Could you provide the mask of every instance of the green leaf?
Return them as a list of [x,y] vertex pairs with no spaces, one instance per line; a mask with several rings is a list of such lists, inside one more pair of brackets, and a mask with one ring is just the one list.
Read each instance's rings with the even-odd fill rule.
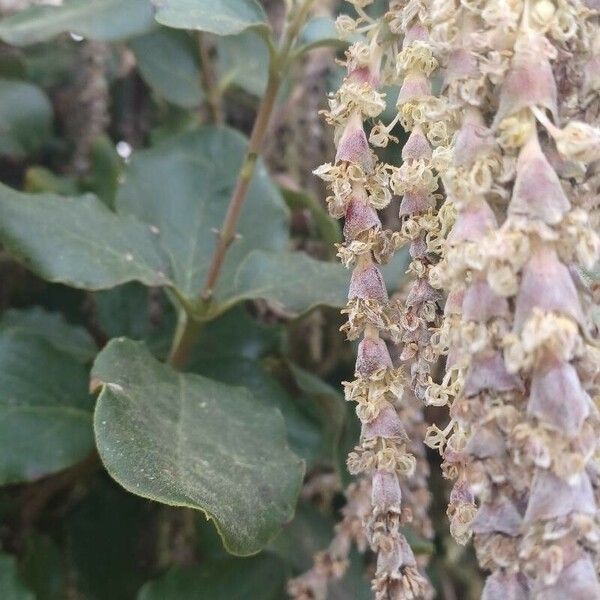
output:
[[324,206],[309,194],[304,192],[287,188],[282,188],[281,190],[286,203],[290,209],[303,209],[308,211],[311,215],[318,231],[319,237],[335,252],[334,244],[338,243],[342,241],[342,234],[340,226],[338,222],[330,216]]
[[114,144],[107,135],[102,135],[93,142],[90,155],[90,168],[88,172],[81,182],[81,186],[84,191],[93,193],[99,197],[110,209],[114,209],[115,200],[118,182],[122,169],[122,162],[117,152]]
[[[61,519],[72,589],[74,579],[77,590],[71,597],[88,600],[131,600],[148,577],[148,563],[155,549],[149,503],[129,494],[115,484],[103,473],[101,477],[93,480],[90,493]],[[60,600],[64,600],[70,596],[62,596]]]
[[245,299],[262,298],[272,303],[285,313],[296,314],[301,313],[319,305],[326,305],[338,307],[346,304],[347,291],[350,275],[341,264],[316,260],[301,252],[285,252],[273,253],[254,251],[242,263],[236,278],[235,295],[230,302],[238,302]]
[[161,24],[178,29],[191,29],[209,32],[218,35],[234,35],[249,29],[257,29],[265,33],[268,29],[264,10],[256,0],[220,0],[216,2],[212,0],[157,0],[156,20]]
[[197,600],[201,598],[208,600],[280,600],[284,597],[285,567],[277,557],[263,554],[259,556],[245,559],[228,559],[217,561],[211,561],[199,567],[179,568],[172,569],[156,581],[147,583],[141,590],[137,600]]
[[[337,262],[329,262],[317,260],[302,252],[266,252],[257,250],[250,253],[240,265],[235,280],[235,286],[231,297],[212,309],[218,314],[230,306],[243,300],[260,298],[268,301],[282,312],[292,316],[300,314],[320,305],[339,307],[346,306],[350,275],[350,271]],[[398,252],[390,263],[382,267],[382,272],[389,289],[393,290],[398,287],[403,277],[407,262],[406,252]]]
[[9,328],[0,332],[0,484],[30,481],[66,468],[85,458],[93,448],[92,421],[92,400],[87,392],[87,371],[82,365],[69,355],[58,350],[42,337],[35,337],[28,332],[19,333],[18,329]]
[[264,407],[246,390],[225,385],[197,375],[178,373],[154,359],[142,344],[121,338],[110,342],[97,358],[93,370],[93,383],[102,387],[95,414],[96,441],[101,458],[112,477],[130,492],[170,505],[186,506],[204,511],[208,518],[214,520],[226,547],[232,553],[246,555],[259,551],[292,516],[303,473],[302,462],[287,448],[283,421],[278,411]]
[[17,571],[16,562],[12,556],[4,553],[0,553],[0,589],[2,600],[35,600],[33,593],[27,589],[21,581]]
[[26,82],[13,80],[0,80],[0,154],[14,157],[21,158],[39,149],[50,135],[53,113],[51,104],[45,93],[35,85]]
[[37,274],[48,281],[64,283],[72,287],[88,289],[104,289],[132,280],[137,280],[149,285],[164,285],[169,283],[169,269],[167,261],[158,244],[158,235],[152,232],[150,228],[131,217],[123,217],[112,212],[96,197],[89,195],[78,197],[62,197],[51,194],[32,195],[20,193],[0,183],[0,240],[11,253]]
[[313,419],[306,412],[300,404],[268,371],[260,361],[238,357],[215,357],[205,359],[201,361],[193,360],[189,366],[192,371],[231,385],[243,385],[252,393],[257,402],[270,409],[278,409],[284,417],[289,443],[292,450],[311,467],[319,457],[322,444],[321,434],[318,419]]
[[277,407],[281,412],[285,421],[288,439],[292,450],[311,466],[323,458],[329,459],[334,455],[330,444],[335,437],[330,433],[337,428],[338,418],[336,409],[341,399],[330,387],[311,375],[299,370],[298,380],[289,385],[291,377],[286,367],[280,374],[279,360],[272,355],[280,349],[282,334],[281,327],[265,326],[253,320],[243,308],[238,307],[207,323],[202,332],[200,342],[194,349],[188,367],[190,371],[233,385],[244,385],[252,392],[257,401],[268,407]]
[[35,593],[37,600],[64,600],[67,594],[66,585],[67,575],[60,550],[49,537],[34,534],[27,542],[26,553],[22,564],[23,577],[27,584]]
[[197,56],[197,50],[189,36],[184,32],[176,31],[162,28],[160,30],[132,40],[130,45],[136,57],[137,65],[144,80],[157,95],[178,106],[185,108],[194,108],[199,106],[203,96],[200,84],[199,67]]
[[79,191],[77,183],[73,177],[67,176],[58,176],[50,170],[45,167],[39,166],[33,166],[26,169],[23,187],[24,191],[30,193],[42,193],[49,192],[62,195],[76,195]]
[[47,41],[62,33],[72,32],[93,40],[108,41],[116,41],[149,32],[154,26],[152,6],[150,0],[65,0],[61,6],[34,6],[18,12],[0,21],[0,39],[12,45],[23,46]]
[[[341,40],[336,29],[334,20],[329,17],[322,16],[313,18],[306,23],[299,34],[297,52],[302,53],[318,47],[325,47],[344,48],[348,45],[348,41]],[[360,35],[352,37],[351,41],[356,41],[356,38],[361,39]]]
[[321,441],[320,455],[331,459],[336,467],[339,463],[339,447],[343,432],[346,418],[346,404],[341,393],[316,376],[289,362],[288,366],[296,384],[302,392],[306,400],[304,404],[312,413],[314,420],[320,423],[322,432]]
[[294,519],[284,527],[280,533],[271,543],[268,548],[292,567],[295,573],[301,573],[310,569],[313,564],[315,554],[327,548],[334,534],[335,520],[329,516],[325,516],[313,506],[305,502],[299,502]]
[[[208,270],[209,262],[216,242],[214,230],[221,227],[246,147],[246,140],[238,133],[223,127],[204,127],[198,130],[161,143],[151,149],[134,154],[117,198],[117,206],[121,213],[130,214],[160,230],[159,240],[170,260],[173,281],[180,293],[192,302],[198,298]],[[239,237],[228,250],[214,296],[217,305],[225,301],[234,293],[234,278],[240,262],[251,250],[260,249],[281,252],[288,244],[288,212],[277,189],[268,176],[263,164],[259,161],[237,226]]]
[[217,44],[218,67],[222,88],[234,84],[249,93],[259,97],[263,95],[267,85],[269,65],[269,57],[268,50],[263,41],[254,31],[247,31],[238,35],[217,38]]
[[70,356],[79,362],[85,363],[91,361],[97,353],[97,347],[91,336],[84,328],[67,323],[62,314],[49,312],[39,307],[35,307],[24,310],[11,309],[4,312],[0,321],[0,334],[17,334],[21,337],[26,336],[36,337],[44,340],[60,351]]
[[117,337],[126,337],[140,341],[144,341],[154,355],[160,358],[165,358],[168,353],[176,323],[176,315],[173,305],[168,300],[162,290],[157,288],[148,288],[138,283],[133,282],[108,290],[101,291],[94,294],[96,320],[101,330],[108,338]]

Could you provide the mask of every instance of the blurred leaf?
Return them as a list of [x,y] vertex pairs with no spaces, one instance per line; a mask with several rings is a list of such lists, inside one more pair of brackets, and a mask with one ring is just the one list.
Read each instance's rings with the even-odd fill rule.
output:
[[242,306],[238,306],[205,325],[202,331],[200,341],[193,350],[192,362],[201,362],[212,359],[233,358],[244,358],[257,361],[268,353],[277,350],[281,344],[282,332],[281,326],[263,324],[252,318]]
[[289,362],[288,365],[296,383],[302,392],[310,401],[302,404],[313,413],[313,418],[320,423],[322,429],[320,455],[331,458],[335,467],[339,462],[339,447],[344,428],[346,417],[346,404],[341,393],[316,376]]
[[0,333],[0,484],[31,481],[66,468],[82,460],[93,449],[92,414],[93,402],[87,392],[87,371],[82,365],[70,356],[58,350],[43,338],[8,328]]
[[275,556],[263,554],[256,557],[244,559],[228,559],[217,561],[211,561],[199,567],[174,568],[157,580],[146,584],[139,593],[137,600],[280,600],[284,597],[285,567]]
[[292,567],[295,574],[303,573],[313,565],[314,555],[318,552],[327,548],[333,536],[334,519],[323,515],[313,506],[305,502],[299,502],[294,519],[290,523],[286,524],[278,536],[271,542],[268,549],[276,554]]
[[158,237],[149,227],[130,217],[114,214],[95,196],[63,197],[51,194],[24,194],[0,184],[0,239],[6,249],[38,275],[48,281],[64,283],[73,287],[88,289],[104,289],[132,280],[138,280],[148,285],[163,285],[168,283],[168,263],[158,244]]
[[[204,281],[215,244],[215,229],[221,226],[245,151],[246,140],[235,131],[222,127],[204,127],[198,130],[161,143],[151,149],[134,154],[117,198],[118,211],[133,215],[160,230],[159,240],[170,260],[174,283],[182,295],[193,301],[198,297]],[[218,305],[232,295],[236,270],[244,257],[253,249],[283,251],[288,245],[288,214],[277,189],[268,176],[264,164],[258,163],[237,227],[239,237],[228,250],[214,296]]]
[[33,593],[26,588],[18,575],[14,557],[4,553],[0,553],[0,590],[2,600],[35,600]]
[[88,600],[131,600],[147,577],[145,563],[152,555],[152,550],[148,548],[148,504],[122,490],[107,478],[96,479],[88,495],[64,519],[67,555],[72,577],[75,581],[77,592],[73,597]]
[[22,337],[29,336],[43,339],[57,349],[69,355],[79,362],[85,363],[91,361],[97,353],[96,344],[88,332],[82,327],[67,323],[62,314],[49,312],[39,307],[34,307],[28,309],[20,310],[10,309],[3,313],[0,322],[0,334],[9,333]]
[[316,260],[301,252],[273,252],[253,251],[241,264],[235,282],[235,292],[229,303],[238,302],[244,299],[259,298],[266,299],[286,313],[297,314],[319,305],[342,306],[346,304],[347,291],[350,275],[341,264]]
[[[350,272],[338,263],[317,260],[302,252],[266,252],[257,250],[248,254],[245,260],[241,262],[235,278],[235,287],[230,298],[213,308],[214,313],[218,314],[235,303],[248,299],[262,298],[268,301],[284,313],[294,315],[305,312],[319,305],[341,307],[346,306]],[[406,252],[398,252],[390,262],[381,269],[389,290],[396,290],[403,277],[407,263]]]
[[269,57],[268,50],[264,43],[254,31],[247,31],[237,35],[218,38],[217,43],[218,68],[220,75],[220,84],[224,87],[234,84],[249,93],[259,97],[263,95],[267,84],[269,64]]
[[0,21],[0,39],[9,44],[21,46],[47,41],[62,33],[72,32],[90,39],[104,41],[118,41],[150,31],[154,26],[152,6],[148,0],[65,0],[61,6],[33,6],[20,11]]
[[74,178],[65,176],[58,176],[45,167],[37,166],[32,166],[26,170],[24,183],[23,187],[25,192],[32,193],[45,193],[47,192],[64,195],[75,195],[79,193],[78,185]]
[[329,17],[321,16],[323,17],[316,17],[308,21],[301,30],[298,40],[298,46],[297,53],[305,52],[318,47],[325,47],[344,48],[351,42],[362,39],[360,35],[351,36],[349,41],[340,39],[336,29],[334,20]]
[[35,593],[36,600],[64,600],[67,594],[66,585],[67,574],[60,549],[56,545],[49,537],[35,534],[28,539],[26,551],[22,566],[23,578]]
[[36,86],[27,82],[12,80],[0,80],[0,154],[21,158],[37,150],[44,142],[50,134],[53,115],[52,105],[44,92]]
[[315,223],[320,238],[335,251],[334,244],[338,243],[342,241],[342,235],[340,226],[338,222],[330,216],[324,206],[313,198],[311,195],[304,192],[287,188],[281,188],[282,194],[286,203],[290,209],[305,209],[310,213]]
[[95,414],[96,441],[102,459],[111,476],[132,493],[175,506],[186,506],[204,511],[214,521],[229,552],[245,555],[255,553],[268,542],[279,528],[292,516],[303,473],[301,461],[287,448],[282,417],[278,411],[265,408],[246,390],[225,385],[197,375],[177,373],[168,366],[157,362],[142,344],[119,338],[110,342],[97,358],[93,370],[93,384],[102,386]]
[[90,168],[82,182],[82,190],[91,192],[98,196],[109,208],[114,209],[115,200],[118,184],[119,177],[122,169],[122,162],[117,152],[114,144],[107,135],[102,135],[93,142],[90,155]]
[[192,29],[209,32],[218,35],[234,35],[249,29],[257,29],[264,35],[268,30],[264,10],[256,0],[220,0],[216,2],[212,0],[156,0],[157,9],[156,20],[165,26],[181,29]]
[[155,288],[150,289],[138,283],[133,282],[108,290],[101,291],[94,294],[95,308],[95,314],[99,327],[107,337],[124,337],[145,342],[154,355],[160,358],[164,358],[168,352],[176,322],[175,310],[161,289]]
[[184,108],[194,108],[199,106],[203,96],[200,84],[199,66],[197,58],[197,50],[189,36],[184,32],[176,31],[162,28],[160,30],[132,40],[130,45],[135,55],[138,67],[143,78],[150,87],[159,97]]

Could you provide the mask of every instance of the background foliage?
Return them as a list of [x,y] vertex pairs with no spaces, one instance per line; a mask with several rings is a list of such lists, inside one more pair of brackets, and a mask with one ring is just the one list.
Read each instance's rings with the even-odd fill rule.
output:
[[[345,304],[347,270],[329,259],[341,233],[319,202],[321,191],[309,171],[332,154],[316,114],[339,72],[330,69],[335,53],[342,50],[328,16],[312,15],[297,33],[285,64],[276,63],[284,3],[229,0],[66,0],[59,6],[33,6],[0,19],[0,268],[2,277],[0,335],[0,595],[3,599],[182,600],[189,598],[263,600],[284,598],[285,579],[309,567],[314,552],[326,546],[343,499],[336,487],[328,497],[300,495],[303,477],[327,474],[348,482],[342,459],[355,438],[354,421],[339,394],[341,380],[351,375],[353,349],[342,342],[337,309]],[[256,167],[231,247],[209,302],[201,296],[213,250],[244,156],[257,107],[276,69],[281,80],[264,150]],[[363,574],[364,558],[356,555],[348,575],[332,592],[332,598],[369,598],[368,579]],[[468,592],[451,570],[464,557],[438,539],[445,563],[432,567],[437,583]],[[197,341],[189,349],[184,373],[167,363],[171,345],[191,328]],[[400,284],[405,264],[400,259],[385,272],[392,290]]]

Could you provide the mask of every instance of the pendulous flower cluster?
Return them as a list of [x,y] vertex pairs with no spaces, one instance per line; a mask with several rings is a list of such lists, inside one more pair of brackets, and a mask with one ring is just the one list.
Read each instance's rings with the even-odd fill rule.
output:
[[591,316],[594,300],[582,272],[593,268],[600,255],[597,226],[600,131],[597,118],[600,93],[598,46],[600,35],[597,6],[576,1],[551,0],[432,1],[433,36],[443,58],[445,72],[444,93],[460,127],[442,169],[449,213],[454,213],[454,223],[444,243],[441,262],[430,271],[430,283],[447,293],[444,322],[434,336],[434,345],[448,357],[442,384],[431,383],[426,396],[431,403],[450,406],[450,423],[442,430],[434,426],[428,431],[428,443],[442,452],[444,474],[455,481],[448,510],[453,534],[463,544],[473,534],[479,563],[491,572],[482,595],[486,600],[539,598],[591,600],[599,597],[600,539],[598,504],[600,500],[598,382],[600,355]]

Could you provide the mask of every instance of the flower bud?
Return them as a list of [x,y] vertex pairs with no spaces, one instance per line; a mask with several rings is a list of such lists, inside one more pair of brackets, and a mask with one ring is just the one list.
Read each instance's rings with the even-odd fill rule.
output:
[[339,141],[336,156],[336,163],[343,161],[359,165],[366,171],[372,170],[375,161],[373,153],[369,146],[364,130],[360,112],[354,112],[346,124],[342,135]]
[[409,102],[420,102],[431,96],[431,85],[429,80],[423,73],[410,73],[403,81],[396,104],[399,107]]
[[479,200],[468,204],[458,213],[453,227],[447,239],[449,243],[454,244],[464,241],[477,241],[487,234],[488,232],[497,228],[497,221],[493,212],[487,203],[483,200]]
[[533,134],[520,153],[517,165],[517,175],[511,200],[508,209],[509,215],[521,215],[533,219],[538,219],[547,224],[552,225],[559,223],[571,206],[565,194],[559,179],[554,170],[541,150],[536,134]]
[[584,472],[579,475],[574,484],[570,484],[546,469],[537,469],[533,481],[524,520],[529,523],[542,520],[550,520],[568,516],[573,513],[592,515],[596,515],[596,508],[593,491],[588,474]]
[[486,323],[490,319],[494,317],[509,317],[509,307],[507,299],[493,292],[485,279],[477,278],[467,289],[465,293],[462,308],[464,320],[482,323]]
[[520,532],[522,524],[522,516],[512,502],[506,498],[500,498],[490,502],[484,502],[480,507],[472,523],[472,531],[477,534],[502,533],[511,536],[517,536]]
[[526,581],[522,575],[506,571],[502,571],[498,570],[487,578],[482,594],[481,600],[529,600],[530,596],[527,587]]
[[369,264],[365,266],[358,265],[353,271],[350,284],[348,298],[350,300],[357,298],[365,300],[376,300],[382,302],[387,302],[388,298],[386,287],[380,270],[375,265]]
[[545,357],[536,367],[533,373],[527,410],[545,424],[570,436],[576,435],[580,430],[590,411],[591,400],[582,387],[576,370],[571,364],[550,355]]
[[572,562],[564,567],[559,576],[556,582],[549,585],[545,585],[542,580],[536,584],[533,590],[534,597],[546,600],[565,600],[569,599],[578,600],[595,600],[600,598],[600,587],[594,566],[588,555],[583,555],[578,557]]
[[558,258],[556,251],[550,248],[541,248],[534,252],[524,268],[520,288],[516,300],[514,325],[515,331],[520,331],[523,327],[535,308],[545,311],[554,311],[570,317],[578,323],[584,322],[580,303],[575,285],[568,269]]
[[396,411],[390,403],[386,402],[375,418],[370,422],[362,424],[361,438],[365,439],[382,438],[389,439],[407,439],[407,435],[405,430]]
[[376,210],[360,198],[352,197],[348,203],[346,209],[344,226],[343,231],[345,239],[349,241],[356,239],[363,233],[371,229],[381,229],[381,222]]
[[465,380],[464,390],[467,397],[471,396],[475,396],[484,391],[492,391],[503,392],[520,389],[522,385],[518,377],[508,372],[503,359],[500,353],[495,350],[473,357],[469,371]]
[[480,75],[476,59],[474,55],[466,49],[461,48],[452,52],[449,57],[447,66],[444,77],[443,90],[458,80],[469,79],[477,79]]
[[557,90],[551,66],[547,58],[543,55],[536,55],[532,52],[522,52],[516,54],[501,88],[498,110],[494,119],[493,128],[497,129],[501,121],[525,108],[536,106],[545,108],[550,111],[555,121],[558,121]]
[[435,206],[435,202],[433,196],[428,191],[420,189],[411,189],[404,194],[400,205],[399,216],[402,217],[424,212]]
[[385,513],[388,512],[400,512],[402,499],[401,490],[398,478],[396,474],[381,470],[376,470],[373,475],[372,486],[372,504],[377,511]]
[[368,377],[376,371],[383,368],[392,368],[392,361],[386,344],[380,337],[372,338],[365,336],[359,344],[355,372],[362,377]]
[[416,126],[412,131],[407,141],[402,150],[402,158],[404,161],[411,160],[429,160],[432,156],[432,150],[429,142],[420,127]]

